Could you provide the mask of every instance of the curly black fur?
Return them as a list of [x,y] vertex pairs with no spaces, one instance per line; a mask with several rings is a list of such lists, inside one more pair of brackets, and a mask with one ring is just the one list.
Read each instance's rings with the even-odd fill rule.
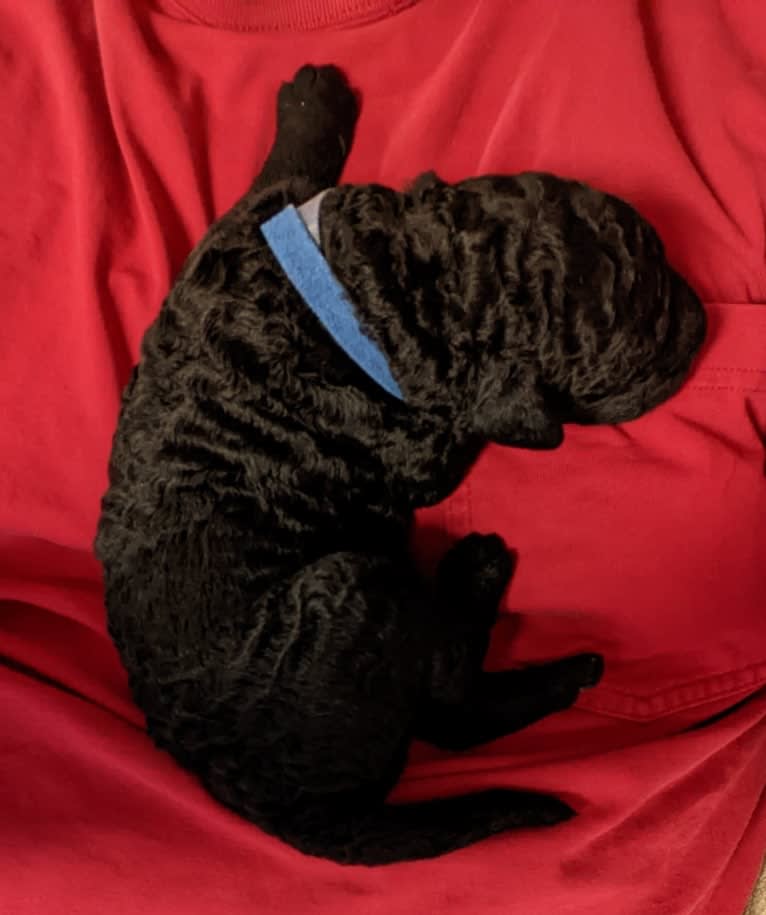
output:
[[336,69],[305,67],[279,93],[277,139],[259,180],[235,208],[214,225],[190,257],[143,343],[141,360],[125,392],[96,545],[104,567],[109,626],[154,741],[196,774],[220,801],[304,851],[344,862],[373,864],[444,853],[514,826],[553,824],[572,814],[562,801],[528,792],[498,790],[402,806],[385,804],[415,736],[458,751],[498,737],[568,705],[600,676],[600,658],[589,654],[519,671],[483,673],[481,667],[499,602],[511,575],[511,557],[498,537],[470,535],[448,552],[432,585],[419,579],[407,554],[407,535],[413,509],[441,500],[456,486],[485,441],[550,448],[562,441],[562,423],[630,421],[677,390],[704,336],[704,313],[694,293],[668,265],[656,232],[627,204],[582,185],[543,174],[476,178],[452,186],[428,175],[403,194],[380,186],[342,186],[327,193],[321,207],[321,247],[352,299],[365,329],[385,352],[407,403],[390,398],[335,346],[288,282],[261,237],[259,224],[289,203],[299,203],[338,180],[357,118],[354,97]]

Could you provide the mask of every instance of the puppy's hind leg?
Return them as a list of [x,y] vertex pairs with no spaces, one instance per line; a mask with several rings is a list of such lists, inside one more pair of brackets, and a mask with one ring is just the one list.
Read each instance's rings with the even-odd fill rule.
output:
[[568,805],[554,797],[533,792],[504,789],[490,789],[474,793],[399,805],[385,804],[367,808],[337,805],[324,809],[320,806],[301,822],[293,822],[286,836],[287,840],[305,853],[330,859],[343,864],[373,866],[411,860],[431,858],[454,851],[508,830],[529,827],[552,826],[571,818],[574,812]]

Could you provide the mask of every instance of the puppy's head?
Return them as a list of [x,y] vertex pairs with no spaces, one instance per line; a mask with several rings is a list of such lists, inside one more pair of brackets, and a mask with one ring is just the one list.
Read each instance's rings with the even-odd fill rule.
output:
[[455,187],[455,222],[466,282],[475,284],[474,270],[495,276],[484,284],[487,297],[475,306],[484,310],[486,344],[480,353],[475,410],[476,431],[492,441],[529,447],[556,447],[563,438],[562,423],[618,423],[635,419],[669,398],[680,387],[705,336],[706,322],[702,304],[692,289],[667,262],[662,244],[654,229],[627,203],[577,183],[539,174],[470,180]]

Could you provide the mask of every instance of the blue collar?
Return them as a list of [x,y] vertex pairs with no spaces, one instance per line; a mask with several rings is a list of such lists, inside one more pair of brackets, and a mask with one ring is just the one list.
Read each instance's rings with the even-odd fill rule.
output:
[[291,204],[261,225],[261,231],[282,269],[305,302],[339,346],[381,387],[396,398],[404,400],[403,395],[391,372],[385,355],[361,327],[352,303],[321,252],[318,241],[319,204],[322,194],[297,209]]

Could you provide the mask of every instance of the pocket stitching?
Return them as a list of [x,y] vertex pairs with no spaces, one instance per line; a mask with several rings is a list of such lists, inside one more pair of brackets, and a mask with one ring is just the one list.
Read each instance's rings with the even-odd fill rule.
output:
[[622,691],[618,688],[604,686],[582,696],[577,706],[585,710],[631,720],[649,720],[663,717],[669,714],[756,689],[766,684],[766,661],[760,661],[732,671],[697,678],[642,696]]

